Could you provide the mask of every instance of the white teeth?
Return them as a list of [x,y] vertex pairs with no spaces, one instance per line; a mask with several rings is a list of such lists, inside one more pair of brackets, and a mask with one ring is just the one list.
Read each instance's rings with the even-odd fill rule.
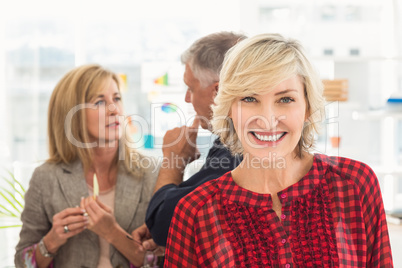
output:
[[276,141],[280,139],[282,137],[283,133],[275,135],[262,135],[255,133],[254,133],[257,138],[262,141]]

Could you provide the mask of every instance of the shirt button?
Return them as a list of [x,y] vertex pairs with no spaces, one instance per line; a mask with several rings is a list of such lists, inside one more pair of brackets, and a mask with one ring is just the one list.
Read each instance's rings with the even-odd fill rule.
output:
[[283,199],[287,197],[288,196],[284,193],[282,194],[281,195],[282,200]]
[[286,268],[290,268],[290,264],[286,264],[285,267]]
[[281,219],[285,219],[287,217],[285,216],[287,215],[283,214],[281,215]]
[[282,239],[281,243],[282,241],[282,244],[284,244],[286,243],[286,239]]

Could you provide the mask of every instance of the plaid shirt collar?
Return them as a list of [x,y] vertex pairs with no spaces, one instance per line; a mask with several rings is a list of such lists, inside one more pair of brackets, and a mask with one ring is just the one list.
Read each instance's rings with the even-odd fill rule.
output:
[[[319,154],[315,154],[313,164],[308,173],[301,178],[298,182],[277,193],[282,204],[287,204],[298,198],[305,195],[311,191],[327,177],[325,175],[328,168],[328,163],[322,159],[327,156]],[[237,185],[232,178],[231,172],[227,172],[224,176],[218,179],[217,185],[221,192],[223,197],[234,202],[244,203],[248,206],[263,206],[272,207],[272,200],[271,195],[258,193],[247,190]]]

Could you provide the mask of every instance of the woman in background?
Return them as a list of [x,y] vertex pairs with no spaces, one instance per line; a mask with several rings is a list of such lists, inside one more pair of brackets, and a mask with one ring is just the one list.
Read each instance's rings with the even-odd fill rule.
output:
[[233,154],[243,154],[243,161],[237,168],[217,179],[204,184],[182,199],[177,205],[170,228],[166,251],[165,267],[377,267],[393,267],[385,213],[379,185],[375,173],[365,164],[351,159],[310,153],[309,149],[313,146],[314,135],[324,113],[324,100],[322,96],[322,84],[298,42],[286,39],[277,34],[263,34],[241,41],[226,54],[220,77],[220,87],[216,98],[212,123],[214,131]]
[[[139,154],[127,146],[127,138],[124,134],[124,119],[119,80],[117,75],[97,65],[85,65],[74,69],[66,74],[57,85],[51,97],[48,112],[49,158],[46,162],[35,170],[25,197],[25,206],[21,218],[23,224],[19,242],[16,248],[15,267],[130,267],[130,263],[140,267],[144,258],[144,253],[130,235],[133,230],[143,224],[148,203],[151,197],[157,173],[157,169],[153,161]],[[94,196],[94,182],[94,174],[96,174],[99,187],[99,196]],[[146,168],[141,165],[146,162]]]

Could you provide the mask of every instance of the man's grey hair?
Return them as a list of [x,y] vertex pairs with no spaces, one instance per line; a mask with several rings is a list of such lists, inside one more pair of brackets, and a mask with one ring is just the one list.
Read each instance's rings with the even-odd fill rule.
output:
[[246,38],[246,36],[242,34],[238,34],[231,32],[219,32],[208,35],[197,40],[182,54],[181,58],[182,64],[188,64],[192,71],[195,77],[199,80],[202,87],[206,87],[216,82],[219,82],[219,76],[224,58],[226,53],[229,49],[240,41]]

